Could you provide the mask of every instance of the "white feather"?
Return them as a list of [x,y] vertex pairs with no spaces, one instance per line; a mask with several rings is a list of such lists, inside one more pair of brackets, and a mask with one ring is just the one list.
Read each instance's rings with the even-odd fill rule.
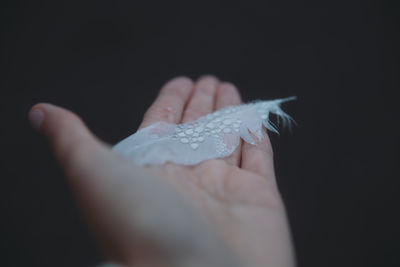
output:
[[178,125],[164,122],[157,122],[145,128],[139,130],[135,133],[121,141],[113,147],[113,150],[131,159],[135,163],[139,165],[152,164],[163,164],[169,161],[179,164],[188,165],[194,165],[208,159],[229,157],[240,143],[240,137],[246,142],[254,145],[256,143],[251,134],[260,140],[262,136],[263,125],[268,130],[278,133],[277,128],[269,119],[271,113],[277,116],[278,122],[282,120],[283,126],[289,126],[292,121],[291,117],[282,110],[280,106],[281,103],[295,99],[295,97],[267,101],[258,101],[242,105],[226,107],[215,112],[199,118],[195,121]]

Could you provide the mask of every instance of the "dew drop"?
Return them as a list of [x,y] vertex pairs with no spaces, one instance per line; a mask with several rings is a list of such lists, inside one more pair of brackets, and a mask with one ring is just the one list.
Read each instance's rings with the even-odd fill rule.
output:
[[180,141],[182,143],[188,143],[189,141],[189,139],[187,138],[181,138]]
[[199,146],[199,144],[197,143],[191,143],[190,145],[192,149],[197,149]]
[[226,119],[222,122],[226,125],[228,125],[232,123],[232,120],[230,119]]
[[205,129],[201,126],[198,127],[194,130],[197,132],[201,132]]

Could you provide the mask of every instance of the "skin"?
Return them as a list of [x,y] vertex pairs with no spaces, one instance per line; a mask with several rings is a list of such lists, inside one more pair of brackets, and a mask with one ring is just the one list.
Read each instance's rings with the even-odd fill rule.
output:
[[[29,114],[32,125],[47,138],[74,191],[78,204],[106,258],[128,266],[295,266],[292,243],[284,206],[277,187],[273,165],[273,152],[267,133],[254,145],[243,142],[232,155],[224,159],[207,160],[197,165],[188,167],[169,163],[161,166],[145,167],[136,166],[110,150],[110,146],[98,140],[87,128],[78,116],[67,110],[50,104],[41,103],[33,106]],[[177,123],[187,122],[226,106],[241,104],[241,98],[235,86],[211,76],[203,76],[195,82],[185,77],[174,78],[163,86],[157,98],[145,114],[140,129],[158,121]],[[189,265],[189,261],[198,265]]]

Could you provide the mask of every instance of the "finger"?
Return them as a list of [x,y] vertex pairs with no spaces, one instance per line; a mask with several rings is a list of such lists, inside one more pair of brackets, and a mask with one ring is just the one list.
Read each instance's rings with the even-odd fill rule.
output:
[[193,81],[186,77],[177,77],[166,83],[162,88],[158,96],[154,102],[150,107],[145,114],[142,122],[139,128],[142,128],[154,123],[161,121],[173,123],[178,123],[181,121],[184,108],[191,94],[192,89],[193,85]]
[[217,87],[219,83],[218,79],[212,76],[204,76],[198,80],[194,86],[193,90],[192,95],[184,112],[182,120],[183,123],[195,120],[200,117],[214,111],[214,105]]
[[79,154],[85,153],[90,150],[102,147],[101,143],[90,133],[88,129],[77,115],[63,108],[50,104],[41,103],[32,107],[29,113],[29,118],[32,125],[36,130],[45,135],[48,140],[59,163],[65,168],[69,168],[73,159],[77,158]]
[[[241,103],[241,99],[240,94],[238,90],[233,84],[225,82],[222,82],[217,89],[216,104],[215,103],[216,110],[226,107],[226,106],[237,105]],[[236,149],[231,155],[224,159],[227,163],[238,166],[240,161],[241,153],[241,143],[242,141],[240,139],[240,143]]]
[[265,177],[274,181],[275,179],[273,163],[273,153],[271,144],[267,134],[264,130],[263,132],[261,140],[258,140],[254,135],[253,138],[256,142],[255,146],[246,142],[243,142],[242,149],[241,168],[255,173]]

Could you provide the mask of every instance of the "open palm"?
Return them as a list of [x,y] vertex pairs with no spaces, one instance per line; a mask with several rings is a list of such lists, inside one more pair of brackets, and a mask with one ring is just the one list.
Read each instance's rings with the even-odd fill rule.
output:
[[[196,261],[197,266],[211,266],[217,264],[232,265],[231,261],[246,266],[294,266],[294,256],[284,207],[276,185],[273,163],[272,149],[267,134],[255,145],[244,143],[239,146],[230,157],[222,159],[208,160],[194,166],[183,166],[170,163],[161,166],[139,167],[111,151],[109,147],[96,139],[87,129],[78,117],[67,110],[48,104],[38,104],[31,109],[30,118],[34,125],[47,136],[61,165],[70,181],[81,208],[107,258],[131,266],[150,266],[168,262],[173,266],[191,266],[182,259],[190,256],[178,254],[193,254],[191,261]],[[185,77],[176,78],[164,85],[155,101],[145,114],[141,127],[145,127],[158,121],[177,123],[187,122],[226,106],[239,104],[241,100],[237,89],[231,84],[218,81],[214,76],[201,77],[196,83]],[[196,252],[190,251],[191,246]]]

